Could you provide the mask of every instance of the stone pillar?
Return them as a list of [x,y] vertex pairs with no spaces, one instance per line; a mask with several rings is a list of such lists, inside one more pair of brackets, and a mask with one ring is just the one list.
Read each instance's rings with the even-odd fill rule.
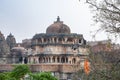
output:
[[47,63],[49,63],[49,57],[47,57]]
[[51,43],[52,42],[50,37],[49,39],[49,43]]
[[46,63],[46,57],[44,57],[44,63]]
[[79,43],[79,39],[77,37],[77,43]]
[[58,38],[56,38],[56,43],[58,43]]
[[81,38],[81,44],[85,43],[84,42],[83,38],[82,40]]
[[78,41],[76,37],[75,39],[75,43],[78,43]]
[[38,44],[41,43],[39,38],[38,40]]
[[59,63],[61,63],[61,57],[59,57]]
[[61,40],[62,44],[64,43],[64,39],[62,37],[62,42]]
[[41,63],[43,63],[43,57],[41,57]]
[[47,57],[45,57],[45,63],[47,63]]
[[41,38],[41,43],[43,43],[43,38]]
[[49,63],[49,59],[50,58],[46,57],[47,61],[47,63]]
[[64,63],[66,63],[66,57],[64,57],[65,61]]
[[51,59],[49,56],[49,64],[51,60]]
[[33,60],[30,56],[30,63],[33,63]]
[[54,43],[54,38],[52,38],[52,42]]
[[28,59],[28,65],[30,62],[29,57]]
[[36,57],[36,63],[39,64],[39,57]]
[[55,63],[59,63],[57,61],[57,57],[55,57]]
[[36,38],[35,40],[35,44],[38,44],[38,40]]
[[64,38],[66,44],[67,42],[67,38],[68,37]]
[[24,64],[24,60],[25,58],[23,56],[22,63],[23,64]]
[[53,56],[50,57],[51,61],[50,60],[51,64],[53,61],[52,60]]

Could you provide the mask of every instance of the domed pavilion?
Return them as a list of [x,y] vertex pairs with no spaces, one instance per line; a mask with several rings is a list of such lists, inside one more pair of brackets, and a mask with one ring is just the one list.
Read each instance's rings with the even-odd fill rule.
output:
[[[35,66],[37,67],[33,69],[36,71],[49,71],[51,72],[60,79],[60,78],[64,79],[68,79],[72,74],[74,72],[79,69],[83,68],[83,63],[86,58],[87,58],[88,52],[87,53],[88,49],[86,47],[86,41],[83,36],[82,34],[72,33],[71,32],[70,27],[63,23],[64,22],[60,20],[59,16],[58,16],[56,21],[52,24],[46,29],[46,33],[42,33],[36,34],[33,36],[31,46],[33,50],[33,52],[32,54],[28,56],[28,63],[37,64],[39,64],[39,66]],[[76,66],[77,65],[80,67],[78,68],[72,68]]]

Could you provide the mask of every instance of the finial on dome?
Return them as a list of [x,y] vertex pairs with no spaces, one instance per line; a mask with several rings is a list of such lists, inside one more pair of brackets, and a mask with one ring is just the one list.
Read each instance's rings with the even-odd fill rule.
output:
[[57,20],[57,22],[60,22],[60,17],[58,15]]

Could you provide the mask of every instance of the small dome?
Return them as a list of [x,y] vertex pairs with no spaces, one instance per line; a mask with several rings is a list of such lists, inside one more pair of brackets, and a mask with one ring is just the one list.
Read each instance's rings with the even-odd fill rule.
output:
[[70,33],[70,29],[67,25],[63,24],[62,20],[61,22],[59,17],[58,15],[57,21],[56,21],[46,29],[46,33],[50,34],[59,33],[64,33],[69,34]]
[[19,51],[26,52],[26,49],[25,48],[20,46],[19,44],[17,47],[14,47],[10,50],[15,51]]

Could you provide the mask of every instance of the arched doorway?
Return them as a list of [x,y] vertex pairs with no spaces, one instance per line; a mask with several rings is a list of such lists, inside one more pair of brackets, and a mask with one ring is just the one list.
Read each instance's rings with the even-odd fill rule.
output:
[[28,62],[28,58],[26,56],[24,59],[24,64],[27,64]]
[[76,63],[76,59],[74,57],[72,60],[73,65],[74,64]]

